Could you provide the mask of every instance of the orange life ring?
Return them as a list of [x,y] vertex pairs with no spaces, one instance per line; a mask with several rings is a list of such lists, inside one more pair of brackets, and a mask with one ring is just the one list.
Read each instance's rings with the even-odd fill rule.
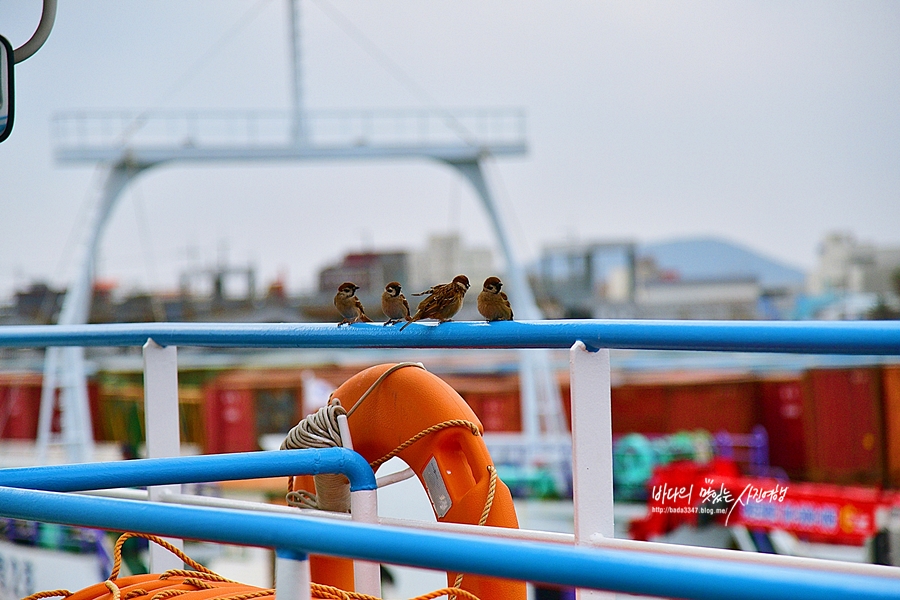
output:
[[[483,427],[473,411],[457,392],[441,379],[422,368],[400,368],[396,365],[384,364],[369,368],[350,378],[332,394],[347,412],[353,448],[370,462],[374,469],[393,456],[399,457],[413,470],[429,495],[438,521],[517,528],[518,523],[512,497],[506,485],[497,478],[493,463],[482,437]],[[481,598],[496,600],[521,600],[527,597],[525,583],[467,573],[460,582],[457,573],[448,573],[448,585],[461,588]],[[314,582],[353,590],[352,562],[341,559],[312,556],[311,561],[311,577]],[[292,490],[313,488],[312,477],[297,477],[290,486]]]
[[[114,549],[114,562],[113,569],[108,579],[73,593],[66,590],[55,590],[34,594],[23,600],[37,600],[45,598],[63,598],[67,600],[105,600],[115,598],[127,598],[131,600],[146,600],[175,597],[191,600],[212,599],[212,598],[241,600],[275,598],[275,590],[261,588],[226,579],[207,569],[161,538],[149,534],[126,533],[119,537]],[[140,537],[162,546],[177,555],[190,569],[171,570],[161,574],[143,574],[119,577],[122,544],[131,537]],[[312,589],[312,597],[322,599],[332,597],[324,590]]]
[[[43,591],[30,595],[22,600],[40,600],[60,597],[65,600],[160,600],[176,597],[186,600],[275,600],[276,589],[262,588],[230,580],[219,575],[196,562],[170,543],[157,536],[140,533],[126,532],[119,537],[114,549],[114,562],[112,571],[107,580],[75,592],[62,589]],[[173,569],[160,574],[143,574],[119,577],[122,560],[121,552],[123,543],[131,537],[144,538],[165,548],[180,558],[191,569]],[[373,598],[312,582],[309,596],[314,600],[377,600]],[[455,597],[459,600],[480,600],[464,590],[446,587],[411,600],[426,600],[442,596]]]

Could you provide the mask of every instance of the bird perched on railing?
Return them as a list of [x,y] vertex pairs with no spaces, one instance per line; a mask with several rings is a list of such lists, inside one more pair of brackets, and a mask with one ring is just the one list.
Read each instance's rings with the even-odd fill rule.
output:
[[381,298],[381,304],[382,310],[388,319],[383,325],[394,324],[402,320],[410,321],[410,309],[407,300],[401,291],[401,286],[399,282],[393,281],[386,285]]
[[334,298],[334,304],[339,313],[344,317],[342,321],[338,323],[338,327],[344,324],[373,321],[365,314],[364,308],[355,293],[360,288],[351,282],[346,282],[341,284]]
[[507,296],[504,292],[501,291],[502,283],[498,277],[493,276],[487,278],[484,282],[482,291],[479,294],[477,300],[477,307],[480,314],[489,322],[496,321],[513,320],[513,311]]
[[436,285],[423,292],[412,294],[415,296],[428,295],[418,306],[415,314],[401,327],[401,331],[412,322],[427,318],[435,319],[442,323],[450,320],[462,307],[465,294],[470,286],[468,278],[464,275],[458,275],[449,283]]

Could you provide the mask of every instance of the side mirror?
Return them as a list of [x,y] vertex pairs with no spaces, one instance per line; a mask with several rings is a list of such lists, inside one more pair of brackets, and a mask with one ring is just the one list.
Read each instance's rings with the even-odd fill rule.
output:
[[14,51],[7,39],[0,35],[0,142],[4,141],[10,134],[13,126],[14,108]]

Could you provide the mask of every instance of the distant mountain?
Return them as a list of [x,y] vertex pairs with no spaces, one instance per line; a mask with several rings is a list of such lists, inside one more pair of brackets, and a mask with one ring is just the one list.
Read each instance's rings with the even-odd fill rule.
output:
[[659,269],[676,271],[685,280],[722,278],[744,276],[755,276],[763,287],[782,287],[803,285],[806,275],[802,270],[765,257],[754,251],[734,243],[714,238],[696,238],[638,245],[638,257],[653,257]]

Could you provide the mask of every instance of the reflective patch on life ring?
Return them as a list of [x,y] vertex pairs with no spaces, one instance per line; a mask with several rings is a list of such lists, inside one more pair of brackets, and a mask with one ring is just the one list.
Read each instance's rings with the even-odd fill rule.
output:
[[452,505],[452,501],[436,461],[436,457],[432,457],[424,468],[422,475],[427,493],[438,518],[443,518],[450,509]]

